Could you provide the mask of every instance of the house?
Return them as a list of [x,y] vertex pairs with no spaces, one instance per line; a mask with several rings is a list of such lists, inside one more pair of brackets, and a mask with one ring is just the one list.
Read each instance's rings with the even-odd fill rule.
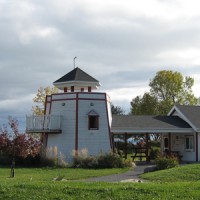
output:
[[184,122],[188,124],[189,128],[186,130],[180,133],[173,133],[163,134],[162,137],[162,144],[161,148],[164,149],[169,149],[169,151],[175,151],[180,152],[180,153],[183,157],[182,156],[182,160],[189,161],[200,161],[200,106],[193,106],[179,105],[175,105],[168,114],[168,116],[176,116],[183,120]]
[[130,136],[142,135],[146,136],[146,140],[148,143],[149,134],[154,133],[159,133],[161,136],[161,153],[165,154],[167,152],[180,156],[183,161],[200,161],[200,152],[199,143],[200,145],[199,132],[200,123],[198,120],[200,117],[200,106],[185,106],[175,105],[171,110],[167,116],[137,116],[131,115],[113,116],[111,131],[113,136],[124,136],[125,142]]
[[[140,116],[128,115],[112,116],[109,96],[105,93],[95,91],[100,85],[99,81],[94,78],[79,68],[76,68],[71,71],[60,78],[53,83],[61,92],[57,94],[48,95],[46,98],[45,111],[44,116],[27,116],[26,123],[27,132],[32,133],[42,133],[43,143],[46,148],[57,146],[59,152],[65,155],[66,159],[70,161],[72,157],[72,151],[77,152],[82,149],[87,148],[91,155],[96,155],[102,152],[109,152],[114,146],[114,138],[117,136],[123,137],[125,142],[134,135],[145,135],[147,143],[151,133],[157,133],[161,134],[161,152],[165,153],[169,152],[178,154],[184,161],[200,161],[200,106],[185,106],[175,105],[171,110],[167,116]],[[146,156],[148,159],[148,149],[145,149]]]

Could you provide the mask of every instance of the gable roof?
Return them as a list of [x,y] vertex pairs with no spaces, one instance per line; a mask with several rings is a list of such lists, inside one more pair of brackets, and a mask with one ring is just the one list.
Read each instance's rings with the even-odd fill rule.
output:
[[186,122],[177,116],[153,116],[147,115],[143,116],[137,115],[113,115],[112,122],[111,132],[116,133],[120,133],[124,132],[131,133],[152,133],[181,132],[179,133],[191,132],[192,130],[191,126]]
[[169,115],[172,115],[176,112],[174,111],[177,111],[177,114],[183,119],[191,125],[191,127],[193,127],[196,131],[200,131],[200,106],[181,105],[175,105],[171,110],[169,113]]
[[53,83],[60,83],[74,81],[89,82],[94,82],[99,84],[99,81],[94,78],[79,68],[78,67],[74,69],[60,78]]

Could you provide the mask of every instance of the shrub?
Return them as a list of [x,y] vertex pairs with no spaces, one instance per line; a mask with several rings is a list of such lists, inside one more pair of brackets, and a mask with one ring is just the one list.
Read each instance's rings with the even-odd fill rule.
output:
[[42,157],[42,161],[41,164],[43,165],[52,166],[61,167],[65,167],[69,164],[65,161],[65,155],[60,152],[58,152],[58,150],[57,146],[53,146],[55,147],[50,147],[46,149],[45,155]]
[[96,157],[89,156],[88,151],[86,148],[83,149],[77,152],[75,151],[72,152],[73,158],[73,165],[71,166],[75,167],[80,168],[78,167],[83,168],[96,168],[97,164],[97,162]]
[[165,156],[158,156],[155,161],[156,166],[158,170],[166,169],[171,168],[178,166],[179,163],[178,162],[177,157],[171,156],[163,157]]
[[159,155],[160,153],[160,149],[156,148],[152,148],[150,151],[150,158],[151,160],[155,160]]
[[74,160],[73,167],[88,168],[121,168],[128,167],[132,166],[132,161],[127,159],[128,160],[125,160],[118,154],[114,152],[104,153],[103,153],[98,156],[92,156],[88,155],[88,151],[85,149],[81,150],[81,151],[74,155]]

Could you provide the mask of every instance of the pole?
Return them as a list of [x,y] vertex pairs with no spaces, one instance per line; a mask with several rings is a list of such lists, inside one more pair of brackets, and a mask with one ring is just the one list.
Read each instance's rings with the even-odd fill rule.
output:
[[74,60],[74,70],[75,68],[75,59],[77,59],[77,57],[74,57],[73,62]]

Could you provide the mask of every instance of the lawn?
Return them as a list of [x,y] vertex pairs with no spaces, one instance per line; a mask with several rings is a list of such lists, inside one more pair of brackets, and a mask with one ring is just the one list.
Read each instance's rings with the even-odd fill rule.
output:
[[[101,199],[110,200],[125,200],[136,199],[140,200],[147,199],[200,199],[200,183],[199,179],[200,175],[200,165],[196,164],[192,164],[181,167],[174,168],[172,169],[159,171],[142,175],[141,177],[149,180],[152,182],[134,183],[91,183],[78,181],[79,179],[83,179],[89,177],[98,176],[115,173],[122,173],[127,169],[116,169],[94,170],[73,169],[65,168],[67,169],[37,168],[24,168],[16,169],[16,178],[8,178],[10,172],[8,168],[0,168],[0,199],[18,199],[23,200],[27,199],[34,200],[32,199],[43,200],[48,199],[53,200],[88,199],[97,200]],[[58,176],[64,177],[66,181],[53,181],[52,179]]]
[[0,178],[1,182],[3,180],[9,183],[11,181],[16,182],[17,181],[29,182],[30,180],[34,182],[48,182],[58,177],[63,177],[63,179],[70,180],[77,180],[84,179],[92,177],[104,176],[106,175],[122,173],[127,171],[129,169],[125,168],[101,169],[97,170],[89,169],[83,169],[63,168],[16,168],[15,171],[15,177],[12,181],[9,177],[10,173],[10,169],[8,168],[0,168]]
[[200,164],[188,164],[186,165],[177,167],[165,170],[155,171],[156,172],[142,174],[140,177],[147,180],[155,182],[187,182],[200,181]]

